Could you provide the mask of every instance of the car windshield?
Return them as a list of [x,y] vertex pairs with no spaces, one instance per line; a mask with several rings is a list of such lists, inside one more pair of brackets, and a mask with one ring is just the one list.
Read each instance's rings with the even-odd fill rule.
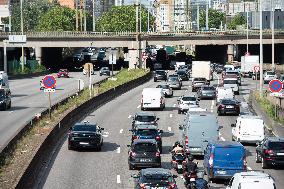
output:
[[156,74],[163,75],[166,73],[163,71],[156,71]]
[[237,80],[224,80],[224,84],[237,84]]
[[157,135],[157,132],[159,132],[155,129],[138,129],[137,134],[138,135],[142,136]]
[[170,77],[169,76],[168,81],[178,81],[178,78],[176,77]]
[[194,81],[206,81],[206,79],[204,78],[194,78]]
[[96,132],[96,126],[94,125],[75,125],[73,129],[73,131],[83,131]]
[[170,88],[169,85],[158,85],[157,88],[169,89]]
[[213,87],[207,86],[209,87],[203,87],[203,90],[207,91],[211,91],[214,90],[215,92],[215,88]]
[[222,161],[239,161],[243,159],[243,150],[240,148],[228,147],[224,146],[226,147],[219,147],[215,148],[215,157],[214,155],[215,160]]
[[223,99],[222,101],[221,99],[221,104],[235,104],[235,101],[228,99]]
[[137,115],[135,119],[136,121],[143,122],[151,122],[156,120],[156,117],[154,116],[148,116],[144,115],[144,116]]
[[269,142],[268,147],[273,150],[284,150],[284,142]]
[[267,72],[266,71],[267,75],[275,75],[275,72]]
[[163,184],[168,183],[172,183],[174,182],[173,177],[169,175],[157,174],[148,174],[148,175],[143,177],[141,181],[143,182],[141,183],[149,183],[153,184],[154,183],[159,183]]
[[196,97],[183,97],[182,100],[185,101],[196,101]]
[[110,69],[107,67],[103,67],[100,69],[105,71]]
[[144,142],[146,143],[138,143],[134,145],[134,149],[132,149],[136,152],[156,152],[157,150],[157,148],[155,144],[154,143],[150,143]]

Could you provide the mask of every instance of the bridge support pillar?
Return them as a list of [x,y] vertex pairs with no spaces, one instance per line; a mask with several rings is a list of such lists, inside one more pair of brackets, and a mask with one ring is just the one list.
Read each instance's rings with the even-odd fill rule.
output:
[[36,47],[35,50],[35,55],[37,62],[38,60],[39,65],[43,64],[42,63],[42,47]]
[[227,62],[230,64],[232,64],[234,60],[234,45],[228,45],[227,51],[227,55],[228,57]]

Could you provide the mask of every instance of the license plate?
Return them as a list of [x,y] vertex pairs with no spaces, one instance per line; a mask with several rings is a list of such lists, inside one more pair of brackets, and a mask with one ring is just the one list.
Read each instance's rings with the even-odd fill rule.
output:
[[201,148],[190,148],[190,150],[195,151],[199,150]]
[[151,159],[140,159],[140,162],[151,162]]
[[84,145],[88,145],[90,143],[86,142],[81,142],[78,144]]
[[226,171],[217,171],[218,174],[226,174]]
[[197,179],[194,178],[190,178],[190,181],[193,182]]
[[234,106],[226,106],[226,108],[234,108]]
[[182,165],[177,165],[177,168],[180,169],[182,168]]
[[277,153],[277,155],[282,155],[280,156],[284,155],[284,153]]

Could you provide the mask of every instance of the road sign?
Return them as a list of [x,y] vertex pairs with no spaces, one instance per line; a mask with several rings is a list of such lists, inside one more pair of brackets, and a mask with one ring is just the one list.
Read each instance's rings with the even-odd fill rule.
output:
[[10,35],[8,36],[9,40],[9,43],[26,43],[26,35]]
[[51,89],[55,87],[56,85],[56,81],[55,77],[51,75],[48,75],[44,77],[42,81],[43,84],[46,89]]
[[258,66],[254,66],[254,70],[255,72],[259,72],[260,71],[260,67]]
[[283,86],[282,82],[281,81],[277,79],[274,79],[270,81],[269,84],[269,90],[273,93],[274,92],[278,92],[282,90]]
[[116,51],[114,50],[113,49],[109,55],[109,64],[116,64]]
[[45,90],[44,88],[44,92],[50,92],[48,93],[52,92],[55,92],[55,89],[50,88],[46,88]]

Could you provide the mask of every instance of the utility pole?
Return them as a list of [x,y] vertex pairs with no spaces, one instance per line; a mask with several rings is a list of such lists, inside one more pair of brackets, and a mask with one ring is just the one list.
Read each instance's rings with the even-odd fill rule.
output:
[[247,29],[246,27],[247,33],[246,31],[247,35],[247,41],[246,52],[247,56],[249,52],[249,43],[248,45],[249,39],[248,41],[249,36],[249,32],[248,29],[249,31],[249,26],[248,21],[249,23],[248,15],[249,17],[248,11],[247,9],[246,14],[246,25]]
[[210,30],[209,29],[208,24],[208,16],[209,18],[208,13],[208,3],[206,3],[206,31]]
[[84,18],[84,31],[87,31],[87,26],[86,21],[87,23],[86,18],[86,1],[84,0],[84,5],[83,3],[84,8],[83,6]]
[[92,0],[92,4],[93,8],[92,6],[93,10],[92,12],[93,20],[93,32],[95,32],[95,0]]
[[199,13],[199,4],[197,4],[197,29],[199,32],[200,28],[200,22],[199,18],[200,14]]
[[[24,31],[23,18],[23,0],[20,1],[21,16],[21,34],[24,35]],[[22,73],[24,70],[24,63],[25,65],[24,58],[24,47],[22,42],[21,48],[22,58],[21,62],[22,60]]]
[[263,25],[262,21],[263,23],[262,14],[262,1],[260,0],[259,7],[260,24],[260,86],[259,90],[261,98],[263,95]]
[[139,34],[140,36],[139,28],[140,30],[139,21],[139,12],[140,0],[136,0],[136,35],[137,51],[136,49],[137,53],[136,52],[137,56],[137,63],[139,68],[141,68],[141,59],[140,61],[141,55],[141,42],[139,38],[140,37]]
[[272,7],[271,16],[271,22],[272,38],[272,70],[275,70],[275,38],[274,40],[275,36],[274,32],[275,26],[275,22],[274,24],[275,16],[275,9],[274,0],[271,0],[271,9]]
[[78,25],[79,25],[78,22],[78,2],[79,1],[75,0],[75,6],[76,20],[76,31],[78,31],[79,30]]

